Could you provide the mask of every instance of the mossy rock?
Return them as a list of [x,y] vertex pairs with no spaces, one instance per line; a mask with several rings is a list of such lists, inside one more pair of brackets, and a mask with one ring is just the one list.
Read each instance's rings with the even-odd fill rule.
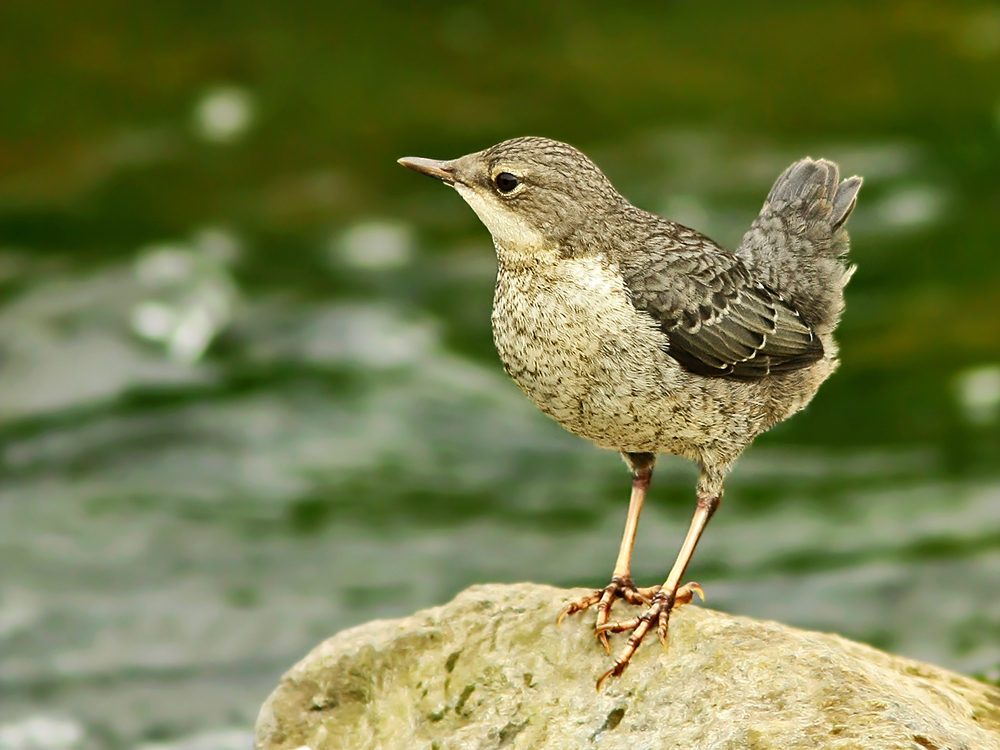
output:
[[260,750],[470,749],[491,748],[622,748],[829,749],[1000,750],[1000,690],[940,668],[888,654],[834,635],[803,631],[692,606],[683,607],[672,616],[667,653],[653,636],[640,648],[624,675],[595,690],[595,680],[611,663],[594,637],[592,616],[574,616],[557,628],[554,618],[564,603],[585,593],[529,584],[474,586],[448,604],[403,619],[368,623],[331,637],[288,672],[260,711],[256,744]]

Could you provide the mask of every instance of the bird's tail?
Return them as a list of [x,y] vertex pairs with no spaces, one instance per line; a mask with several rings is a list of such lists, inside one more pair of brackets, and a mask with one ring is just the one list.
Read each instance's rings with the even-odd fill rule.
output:
[[821,334],[833,332],[843,308],[843,289],[855,269],[844,261],[849,248],[849,238],[844,227],[855,205],[862,179],[856,176],[840,181],[838,166],[829,160],[805,158],[793,164],[777,179],[760,214],[743,239],[737,253],[765,283],[781,291],[815,330]]

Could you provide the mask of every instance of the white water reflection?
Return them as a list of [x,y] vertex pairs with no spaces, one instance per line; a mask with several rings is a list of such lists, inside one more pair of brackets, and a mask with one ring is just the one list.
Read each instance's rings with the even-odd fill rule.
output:
[[0,422],[109,401],[140,385],[166,387],[202,382],[212,376],[207,368],[194,369],[165,359],[159,352],[140,346],[129,334],[128,308],[141,302],[145,292],[129,268],[118,268],[81,277],[56,278],[37,283],[28,291],[0,309],[0,344],[4,364],[0,371]]
[[929,185],[902,186],[874,204],[873,208],[879,219],[879,225],[884,231],[889,232],[921,228],[939,222],[944,216],[947,206],[946,193],[942,188]]
[[[205,382],[213,377],[212,368],[199,362],[215,338],[230,325],[240,298],[227,266],[237,252],[236,241],[220,230],[204,230],[189,244],[156,245],[139,251],[135,267],[121,266],[82,276],[49,277],[0,308],[0,353],[4,359],[0,374],[0,422],[113,400],[138,387],[169,387]],[[166,357],[136,339],[131,333],[163,345]]]
[[1000,365],[987,365],[981,367],[971,368],[960,373],[956,378],[956,394],[964,416],[970,423],[985,425],[995,423],[1000,415]]
[[228,266],[239,255],[239,244],[233,236],[221,229],[214,228],[200,231],[191,244],[174,244],[154,245],[140,250],[135,265],[137,279],[152,295],[135,304],[130,315],[132,327],[138,335],[163,344],[170,360],[191,366],[203,356],[215,337],[225,330],[231,322],[239,299],[236,285],[230,276]]
[[0,750],[72,750],[82,744],[85,734],[85,729],[79,722],[60,716],[36,714],[19,721],[4,724],[0,724]]
[[406,266],[412,259],[414,245],[412,228],[399,222],[379,221],[368,221],[353,226],[331,240],[330,257],[333,264],[342,263],[354,268],[375,270],[380,269],[392,269]]
[[253,122],[255,111],[252,95],[246,89],[236,86],[221,86],[210,90],[205,93],[196,106],[194,113],[195,132],[206,141],[223,144],[234,142],[246,132]]

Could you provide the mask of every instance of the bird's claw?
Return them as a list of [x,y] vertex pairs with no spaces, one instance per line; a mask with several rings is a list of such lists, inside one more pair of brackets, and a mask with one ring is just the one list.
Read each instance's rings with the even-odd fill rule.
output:
[[607,652],[611,654],[610,645],[604,627],[608,624],[611,609],[616,599],[622,599],[634,605],[649,605],[656,593],[660,590],[660,586],[641,588],[637,587],[630,577],[615,576],[607,586],[565,606],[557,616],[557,624],[561,624],[565,617],[590,608],[596,604],[597,608],[595,627],[596,635]]
[[632,631],[625,646],[619,654],[612,668],[601,675],[597,682],[598,691],[607,678],[620,676],[629,664],[631,658],[652,626],[655,619],[657,626],[657,633],[663,647],[667,649],[669,617],[674,608],[690,603],[696,593],[704,601],[704,592],[700,584],[693,582],[680,587],[672,595],[660,589],[653,596],[646,610],[638,616],[624,621],[600,623],[597,627],[598,636],[606,644],[608,633]]

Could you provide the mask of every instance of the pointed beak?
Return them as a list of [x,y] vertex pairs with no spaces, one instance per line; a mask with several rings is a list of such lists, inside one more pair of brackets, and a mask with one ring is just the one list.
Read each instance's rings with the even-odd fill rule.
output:
[[449,161],[440,161],[431,159],[416,157],[405,157],[398,160],[398,163],[405,167],[438,179],[450,185],[454,185],[456,181],[454,170],[453,162]]

